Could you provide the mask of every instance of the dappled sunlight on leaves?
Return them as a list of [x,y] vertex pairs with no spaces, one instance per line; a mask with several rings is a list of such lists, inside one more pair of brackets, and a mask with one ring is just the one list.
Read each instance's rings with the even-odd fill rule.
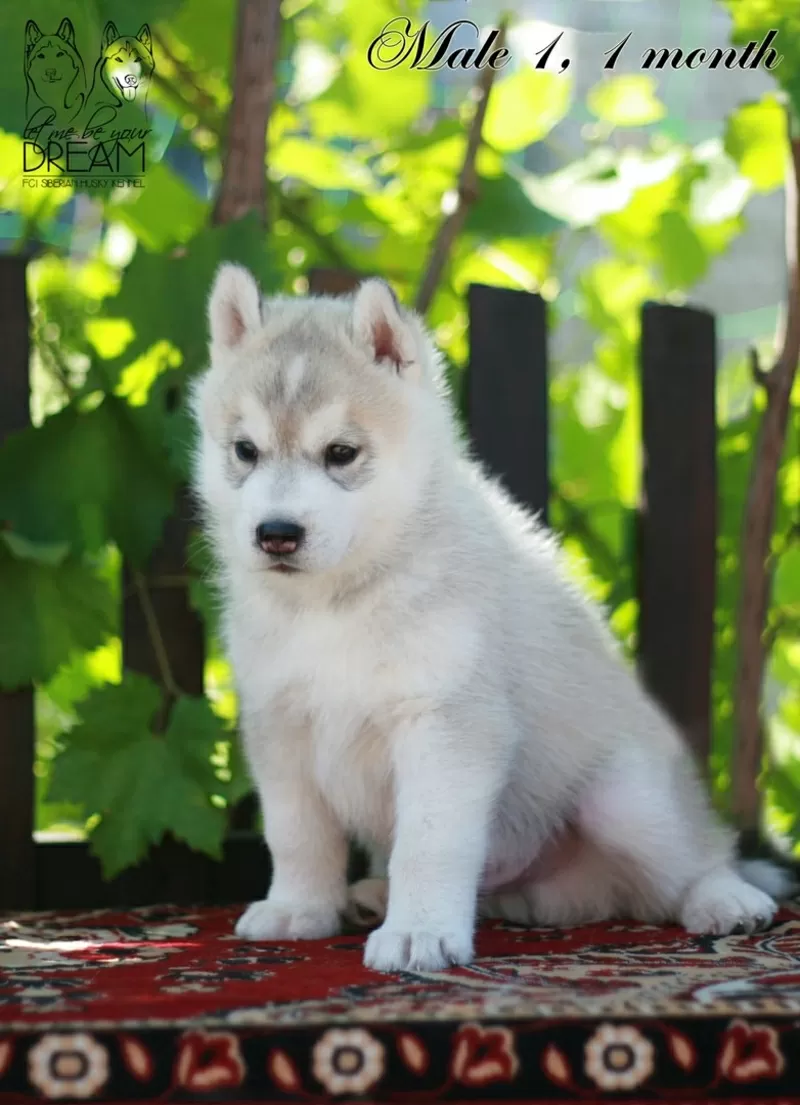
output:
[[568,77],[525,65],[507,78],[499,80],[490,101],[485,122],[484,135],[489,145],[500,151],[517,151],[543,139],[566,114],[569,108],[573,81]]
[[615,126],[641,126],[660,121],[666,114],[666,109],[655,95],[656,80],[648,74],[627,74],[606,79],[593,86],[589,91],[587,98],[587,106],[598,118]]

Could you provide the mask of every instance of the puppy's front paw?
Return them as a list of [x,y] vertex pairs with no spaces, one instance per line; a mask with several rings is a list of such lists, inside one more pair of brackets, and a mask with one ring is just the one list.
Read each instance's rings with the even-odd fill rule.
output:
[[437,932],[418,930],[406,931],[389,929],[385,924],[368,937],[365,948],[364,962],[366,966],[378,971],[389,972],[406,970],[434,971],[455,965],[469,963],[473,957],[473,946],[471,933]]
[[767,894],[741,879],[735,872],[728,870],[712,873],[699,881],[690,891],[685,900],[681,914],[681,921],[688,932],[722,935],[760,931],[770,924],[777,910],[776,902]]
[[339,914],[335,906],[299,904],[273,902],[267,899],[253,903],[247,908],[238,921],[235,928],[236,935],[244,939],[269,941],[282,940],[321,939],[336,935],[340,930]]

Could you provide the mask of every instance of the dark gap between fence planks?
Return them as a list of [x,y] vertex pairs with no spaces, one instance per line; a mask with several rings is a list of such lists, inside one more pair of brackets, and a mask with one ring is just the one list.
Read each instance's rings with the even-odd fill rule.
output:
[[[709,748],[711,659],[716,508],[715,359],[713,317],[692,309],[650,304],[644,308],[641,353],[643,432],[647,441],[639,531],[640,663],[643,677],[669,713],[683,726],[699,756],[706,757]],[[107,884],[84,842],[33,841],[33,710],[30,690],[0,697],[0,801],[3,811],[0,866],[13,877],[0,880],[0,904],[5,908],[119,906],[163,902],[220,904],[263,896],[270,873],[265,845],[251,832],[233,831],[224,845],[225,860],[218,864],[169,838],[140,865]],[[546,305],[539,296],[511,289],[476,286],[469,288],[470,352],[467,381],[469,423],[474,451],[514,494],[534,510],[546,514],[549,499]],[[28,324],[23,263],[16,258],[0,258],[1,309],[6,350],[0,435],[26,424],[28,416]],[[201,692],[204,647],[202,626],[182,590],[160,590],[151,580],[149,595],[160,618],[176,682],[188,693]],[[123,631],[125,665],[156,677],[158,673],[137,600],[126,579]],[[182,574],[186,568],[187,499],[183,496],[146,574]],[[346,294],[363,278],[342,270],[318,269],[308,274],[311,294]],[[354,854],[352,873],[357,874],[361,859]]]
[[[35,729],[34,692],[31,686],[0,693],[0,873],[0,910],[29,908],[34,899],[35,852],[32,832],[35,814],[33,773]],[[4,352],[0,360],[0,444],[9,434],[26,428],[30,423],[30,324],[26,285],[26,260],[21,256],[0,257],[0,332]]]

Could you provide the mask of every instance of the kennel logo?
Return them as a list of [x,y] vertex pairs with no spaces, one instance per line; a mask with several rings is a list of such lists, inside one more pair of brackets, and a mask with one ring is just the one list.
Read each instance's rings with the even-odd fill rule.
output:
[[24,75],[26,86],[25,123],[23,138],[23,184],[28,187],[71,185],[95,189],[142,186],[147,164],[150,129],[147,98],[155,67],[150,28],[145,22],[136,34],[121,34],[113,22],[107,22],[102,35],[99,53],[89,80],[70,19],[64,18],[53,34],[29,19],[25,28]]

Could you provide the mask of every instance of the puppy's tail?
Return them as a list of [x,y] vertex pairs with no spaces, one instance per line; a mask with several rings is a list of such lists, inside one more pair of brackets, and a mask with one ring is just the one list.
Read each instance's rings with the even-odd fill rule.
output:
[[762,859],[739,859],[736,864],[736,869],[740,876],[747,882],[766,893],[777,901],[785,900],[794,897],[800,890],[800,884],[793,872],[773,861]]

